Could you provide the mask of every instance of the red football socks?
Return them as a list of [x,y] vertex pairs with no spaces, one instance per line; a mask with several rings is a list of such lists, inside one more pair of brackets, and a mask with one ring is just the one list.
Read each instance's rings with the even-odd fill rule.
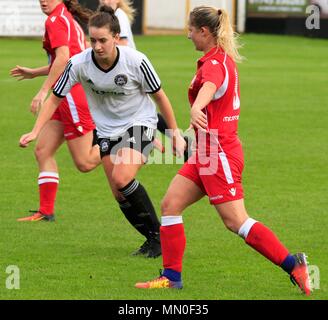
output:
[[247,236],[245,242],[272,262],[275,264],[280,266],[285,259],[289,253],[288,251],[271,230],[259,222],[255,222],[249,231]]
[[41,172],[39,175],[38,181],[39,187],[40,205],[39,210],[42,214],[47,215],[55,214],[54,213],[54,208],[56,197],[57,191],[58,189],[59,177],[58,173],[54,172]]
[[180,219],[180,222],[176,224],[165,223],[165,218],[172,218],[170,216],[168,217],[162,217],[162,225],[160,228],[161,245],[162,249],[163,265],[165,269],[170,269],[178,272],[182,272],[182,261],[186,243],[186,239],[184,231],[184,227],[182,221],[182,217],[172,217],[175,221],[175,219]]

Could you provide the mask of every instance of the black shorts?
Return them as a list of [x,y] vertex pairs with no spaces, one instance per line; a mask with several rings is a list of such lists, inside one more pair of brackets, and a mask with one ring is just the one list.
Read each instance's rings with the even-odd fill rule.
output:
[[147,159],[153,148],[153,141],[156,133],[156,129],[152,129],[145,126],[134,126],[129,128],[123,136],[115,138],[98,138],[97,142],[100,148],[100,154],[101,158],[107,155],[116,155],[119,149],[125,148],[129,148],[137,151],[143,154]]

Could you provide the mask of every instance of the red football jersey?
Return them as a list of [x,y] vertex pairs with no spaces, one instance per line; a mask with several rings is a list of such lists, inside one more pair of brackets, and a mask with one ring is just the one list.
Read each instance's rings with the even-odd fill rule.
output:
[[61,46],[68,46],[70,53],[70,57],[84,50],[86,45],[84,33],[82,29],[78,23],[74,19],[71,14],[63,3],[59,4],[56,7],[46,20],[45,25],[45,32],[43,40],[43,48],[47,51],[49,60],[50,67],[55,59],[55,49]]
[[[208,81],[216,84],[217,90],[212,100],[203,110],[207,117],[206,151],[209,151],[210,145],[213,147],[213,142],[216,151],[227,151],[241,145],[237,135],[238,124],[240,109],[240,95],[238,73],[235,62],[221,49],[215,47],[198,61],[196,74],[191,83],[188,94],[191,106],[192,106],[203,84]],[[203,144],[200,140],[204,141],[201,134],[196,131],[196,136],[198,143],[198,150]]]
[[[55,49],[62,46],[67,46],[69,49],[70,58],[84,50],[86,45],[84,32],[78,23],[74,19],[63,3],[61,3],[53,10],[46,20],[45,25],[45,32],[43,40],[43,47],[48,53],[50,68],[56,57]],[[69,96],[62,101],[54,114],[52,120],[62,121],[64,128],[64,135],[67,140],[74,139],[94,129],[93,121],[89,111],[86,97],[81,85],[77,83],[70,92]]]

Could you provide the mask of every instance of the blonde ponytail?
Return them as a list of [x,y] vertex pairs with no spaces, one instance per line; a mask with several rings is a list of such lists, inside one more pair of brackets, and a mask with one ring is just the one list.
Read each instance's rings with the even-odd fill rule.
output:
[[217,9],[213,7],[204,6],[200,6],[193,9],[190,14],[190,24],[196,28],[207,27],[213,36],[216,40],[217,46],[222,48],[235,62],[241,62],[244,58],[239,54],[238,50],[241,46],[238,40],[238,34],[234,32],[233,28],[231,24],[229,16],[227,11],[223,9]]
[[217,29],[217,33],[216,37],[218,46],[219,46],[236,62],[241,62],[243,59],[238,50],[241,46],[238,39],[240,35],[234,31],[230,21],[229,15],[227,11],[222,9],[218,10],[219,21],[219,25]]
[[128,17],[130,24],[132,24],[134,20],[136,14],[136,10],[134,9],[130,0],[120,0],[118,4],[118,8],[119,8],[125,12]]

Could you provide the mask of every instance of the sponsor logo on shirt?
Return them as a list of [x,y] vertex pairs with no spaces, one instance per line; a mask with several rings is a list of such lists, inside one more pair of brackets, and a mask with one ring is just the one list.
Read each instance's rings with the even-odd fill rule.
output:
[[108,91],[98,90],[96,89],[91,87],[91,90],[95,93],[99,95],[103,95],[107,94],[112,95],[125,95],[125,93],[123,92],[118,92],[110,91],[106,92]]
[[225,122],[238,121],[239,119],[239,115],[234,115],[236,116],[227,116],[223,118],[223,122]]
[[99,95],[103,95],[107,94],[112,95],[125,95],[125,93],[124,92],[110,91],[106,91],[96,88],[95,89],[95,85],[94,83],[91,79],[87,79],[89,80],[86,80],[86,83],[90,84],[90,87],[93,92]]

